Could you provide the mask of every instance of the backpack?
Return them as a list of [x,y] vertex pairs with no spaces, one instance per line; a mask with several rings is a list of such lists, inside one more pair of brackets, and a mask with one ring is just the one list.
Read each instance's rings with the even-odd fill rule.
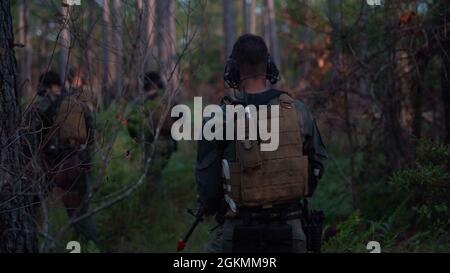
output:
[[54,120],[57,127],[57,134],[60,141],[63,145],[75,146],[80,145],[87,142],[88,134],[88,129],[86,123],[86,105],[75,95],[67,95],[62,98],[56,111],[55,119]]
[[[308,195],[308,157],[303,154],[303,120],[300,112],[296,110],[294,103],[294,99],[284,92],[277,98],[272,101],[279,105],[279,146],[277,150],[273,151],[261,151],[259,142],[256,140],[237,140],[233,141],[235,148],[235,161],[226,163],[229,175],[224,184],[225,198],[232,208],[233,206],[254,207],[269,207],[273,205],[292,203],[301,199]],[[267,122],[270,124],[270,115]],[[245,126],[248,127],[248,121]]]

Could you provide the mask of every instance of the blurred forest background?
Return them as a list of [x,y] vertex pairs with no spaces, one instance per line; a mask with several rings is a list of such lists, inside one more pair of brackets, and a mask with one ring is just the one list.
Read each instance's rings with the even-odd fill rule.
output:
[[[380,241],[382,252],[450,252],[450,184],[450,0],[382,0],[380,5],[370,5],[364,0],[137,0],[81,1],[81,5],[62,5],[60,1],[35,1],[15,0],[11,6],[19,77],[18,92],[23,114],[35,96],[39,74],[50,69],[58,70],[65,79],[71,67],[81,68],[88,76],[88,85],[98,98],[96,125],[98,131],[93,171],[97,187],[91,204],[101,241],[108,252],[174,252],[177,242],[194,219],[185,210],[195,205],[196,196],[194,174],[196,146],[194,141],[183,141],[163,172],[164,197],[154,196],[140,197],[147,187],[142,178],[142,148],[129,137],[126,127],[126,105],[142,90],[142,75],[149,70],[159,70],[166,84],[166,92],[182,103],[191,104],[194,96],[202,96],[205,103],[216,103],[228,92],[222,79],[224,63],[238,35],[250,32],[264,37],[281,72],[282,80],[277,87],[304,101],[313,112],[330,155],[325,175],[311,200],[313,208],[323,210],[326,217],[323,252],[368,252],[365,245],[372,240]],[[47,251],[65,252],[65,243],[75,239],[71,229],[66,226],[68,219],[62,205],[52,194],[44,203],[47,210],[46,231],[38,234],[40,244],[55,242]],[[196,230],[187,247],[188,252],[201,252],[215,221],[209,219]],[[100,251],[93,245],[82,245],[82,252]]]

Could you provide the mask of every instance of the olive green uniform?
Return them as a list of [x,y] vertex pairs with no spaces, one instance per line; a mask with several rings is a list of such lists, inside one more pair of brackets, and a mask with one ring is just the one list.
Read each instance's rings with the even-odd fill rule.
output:
[[[82,201],[89,189],[90,183],[89,169],[91,164],[90,159],[90,149],[94,139],[95,117],[94,113],[89,107],[85,107],[84,112],[87,129],[90,133],[88,143],[88,147],[80,151],[74,152],[73,148],[66,147],[61,144],[57,136],[56,129],[54,125],[56,113],[63,96],[69,96],[78,95],[74,90],[69,93],[64,93],[58,96],[52,95],[37,96],[36,100],[31,109],[28,120],[30,128],[28,135],[29,144],[26,148],[30,155],[37,153],[41,165],[45,173],[46,183],[45,187],[49,192],[56,186],[64,190],[64,194],[62,197],[63,202],[69,216],[72,217],[77,210],[79,215],[84,213],[88,210],[88,206],[79,207]],[[82,236],[87,241],[91,240],[100,247],[97,234],[95,223],[91,216],[74,224],[75,231]]]
[[[197,189],[200,201],[204,208],[207,214],[214,215],[219,219],[222,219],[223,225],[216,229],[210,241],[206,247],[206,251],[211,252],[223,252],[240,251],[233,248],[233,234],[236,227],[242,223],[243,219],[226,217],[228,208],[224,200],[221,159],[225,159],[230,162],[235,161],[235,154],[233,141],[212,141],[202,140],[198,142],[198,150],[196,166],[196,171]],[[319,179],[322,175],[325,167],[325,162],[327,158],[327,153],[314,119],[311,113],[304,103],[296,99],[294,103],[297,110],[303,118],[303,137],[305,141],[303,145],[304,154],[308,156],[310,170],[319,169],[320,171],[317,177],[310,175],[311,178],[309,183],[310,195],[314,191]],[[284,92],[276,90],[269,90],[264,92],[256,94],[249,94],[238,100],[245,105],[252,104],[257,105],[278,104],[278,96]],[[291,226],[292,234],[292,252],[306,252],[306,240],[300,219],[296,218],[283,221]]]
[[161,179],[162,170],[164,169],[168,162],[172,153],[176,150],[176,143],[170,136],[171,121],[170,117],[166,117],[160,129],[159,136],[155,142],[156,129],[159,125],[160,120],[168,104],[162,97],[162,94],[159,94],[155,97],[145,96],[133,102],[127,118],[128,130],[131,137],[138,143],[144,142],[144,157],[142,161],[144,168],[148,158],[152,157],[148,167],[146,176],[147,186],[144,191],[144,198],[148,199],[147,195],[155,192],[164,197],[164,191]]

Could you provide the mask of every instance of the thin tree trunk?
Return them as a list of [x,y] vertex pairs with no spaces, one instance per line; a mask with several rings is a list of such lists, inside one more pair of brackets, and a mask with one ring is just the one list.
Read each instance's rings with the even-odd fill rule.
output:
[[[362,62],[365,63],[367,62],[369,41],[368,38],[369,36],[367,32],[368,10],[368,5],[363,3],[362,9],[362,14],[359,23],[359,30],[361,34],[361,40],[359,52],[359,57]],[[361,77],[359,81],[359,92],[364,98],[368,98],[369,94],[369,80],[366,72],[363,70],[361,74]]]
[[250,11],[250,5],[249,1],[245,0],[242,0],[243,10],[243,17],[244,33],[250,33],[250,17],[249,19]]
[[154,27],[156,12],[155,14],[156,9],[156,5],[155,0],[144,0],[143,6],[144,10],[144,18],[145,22],[144,31],[145,29],[144,44],[145,62],[144,66],[146,71],[151,70],[153,66],[152,56],[153,54],[155,36],[154,31]]
[[121,0],[114,0],[113,3],[112,15],[113,21],[112,19],[113,24],[112,33],[112,43],[114,47],[114,54],[113,69],[111,72],[113,73],[114,93],[115,97],[118,98],[122,96],[123,87],[122,76],[122,27],[121,4]]
[[21,117],[21,113],[18,99],[16,61],[13,47],[14,41],[10,1],[8,0],[2,0],[0,4],[0,48],[0,154],[0,253],[11,252],[37,252],[37,245],[36,228],[31,217],[31,210],[29,193],[30,187],[29,180],[23,179],[20,174],[22,172],[21,167],[19,132]]
[[137,8],[136,13],[136,35],[138,38],[138,46],[137,44],[138,55],[136,67],[136,79],[140,79],[136,83],[135,89],[136,87],[139,92],[143,90],[143,77],[146,71],[151,70],[152,64],[152,54],[154,37],[153,32],[154,21],[155,11],[155,0],[137,0],[136,4]]
[[111,34],[112,30],[111,19],[111,10],[109,1],[103,1],[103,8],[102,17],[103,21],[102,26],[102,46],[101,50],[103,53],[103,63],[102,68],[103,72],[102,77],[102,97],[104,101],[105,106],[109,105],[112,99],[111,88],[112,87],[111,80],[111,75],[113,68],[111,63],[113,59],[112,57]]
[[97,71],[97,63],[95,60],[95,42],[93,38],[96,22],[97,6],[94,1],[87,1],[88,8],[87,13],[87,27],[85,36],[84,47],[84,63],[83,65],[87,75],[87,80],[90,90],[92,90],[96,98],[96,107],[99,107],[98,102],[101,101],[101,92],[97,89],[95,89],[96,85],[98,82],[98,73],[94,73],[94,71]]
[[273,0],[265,0],[265,18],[264,16],[265,36],[266,42],[268,43],[269,49],[272,59],[280,70],[281,66],[281,61],[279,49],[279,42],[277,34],[276,24],[275,17],[275,9]]
[[[400,122],[401,106],[401,96],[398,90],[399,86],[397,83],[398,79],[396,61],[398,58],[397,46],[398,48],[398,38],[392,32],[386,32],[385,39],[385,46],[387,51],[386,55],[387,61],[391,64],[388,69],[384,72],[384,79],[380,88],[381,92],[380,101],[381,99],[384,134],[383,146],[385,154],[388,171],[398,170],[401,166],[404,158],[403,149],[405,140],[402,135],[402,130]],[[390,24],[394,24],[395,20],[390,19],[396,16],[391,6],[387,4],[384,6],[386,21]]]
[[256,0],[248,0],[251,2],[250,7],[250,33],[255,34],[256,32],[256,11],[255,13],[256,7]]
[[413,113],[412,130],[412,135],[417,138],[420,138],[422,135],[422,118],[423,102],[422,104],[423,98],[423,86],[424,76],[425,70],[428,64],[428,60],[424,59],[425,60],[418,60],[417,69],[416,73],[412,77],[413,81],[412,86],[413,94],[412,101]]
[[24,46],[21,51],[20,58],[20,81],[19,90],[20,96],[31,96],[32,94],[31,82],[32,56],[31,54],[32,50],[29,19],[29,13],[28,4],[26,0],[21,0],[19,8],[19,43]]
[[332,71],[332,79],[336,79],[340,70],[341,66],[342,43],[341,34],[342,21],[341,0],[327,0],[327,16],[331,24],[332,28],[332,40],[333,46],[331,56],[331,60],[333,68]]
[[158,54],[160,65],[160,70],[162,78],[166,82],[167,88],[170,92],[174,92],[178,84],[178,72],[176,68],[176,27],[175,20],[176,2],[173,0],[157,0],[158,16]]
[[242,0],[243,6],[243,15],[244,29],[244,33],[250,33],[255,34],[256,30],[256,15],[255,11],[256,5],[256,1],[254,0]]
[[234,1],[224,0],[223,0],[224,10],[223,17],[224,15],[223,27],[224,27],[225,49],[225,56],[228,57],[231,53],[234,42],[235,44],[236,36],[236,25],[235,20],[236,16],[235,3]]
[[71,39],[69,30],[70,20],[70,7],[67,5],[62,5],[61,8],[62,22],[61,27],[61,31],[59,40],[60,44],[60,73],[62,78],[65,79],[68,68]]
[[[445,130],[444,139],[445,143],[450,144],[450,11],[447,6],[444,5],[447,9],[441,20],[441,25],[445,25],[444,29],[441,52],[442,65],[441,76],[442,98],[444,109],[444,126]],[[450,168],[450,161],[449,163],[449,170]]]

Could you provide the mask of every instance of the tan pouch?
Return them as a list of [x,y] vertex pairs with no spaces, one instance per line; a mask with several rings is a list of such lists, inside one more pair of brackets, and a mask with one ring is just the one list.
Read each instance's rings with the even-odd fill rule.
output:
[[251,169],[260,168],[262,164],[262,161],[260,149],[258,142],[254,140],[241,140],[236,142],[236,152],[240,161],[242,170],[245,171]]

